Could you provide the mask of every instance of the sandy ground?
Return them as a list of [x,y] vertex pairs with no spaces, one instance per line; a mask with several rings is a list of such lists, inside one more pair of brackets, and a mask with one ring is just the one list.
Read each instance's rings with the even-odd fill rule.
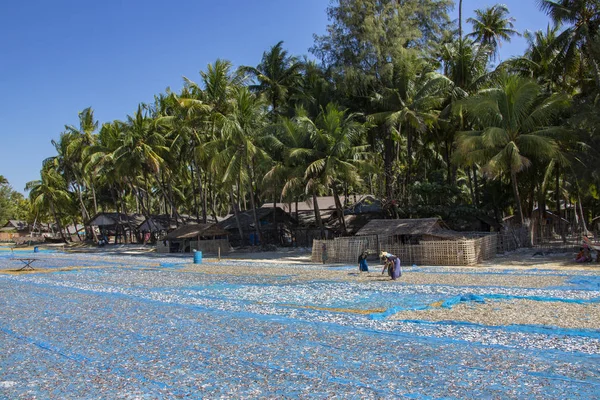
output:
[[545,302],[517,299],[503,301],[489,301],[483,304],[475,303],[459,303],[450,309],[438,308],[415,311],[404,311],[394,314],[391,319],[437,321],[453,320],[494,326],[517,325],[538,325],[555,326],[563,328],[584,329],[600,329],[600,304],[582,304],[559,302]]

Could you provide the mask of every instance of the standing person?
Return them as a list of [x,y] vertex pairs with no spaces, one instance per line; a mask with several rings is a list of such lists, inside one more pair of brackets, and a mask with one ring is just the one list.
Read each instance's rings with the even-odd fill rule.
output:
[[368,252],[365,250],[360,254],[358,258],[359,268],[359,272],[368,272],[368,267],[367,260]]

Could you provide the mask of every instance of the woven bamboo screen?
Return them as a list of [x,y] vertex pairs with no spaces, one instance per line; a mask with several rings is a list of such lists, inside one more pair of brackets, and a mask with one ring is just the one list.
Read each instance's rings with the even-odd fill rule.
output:
[[485,260],[492,259],[496,255],[497,239],[496,234],[486,234],[455,240],[437,240],[423,241],[419,244],[414,245],[398,243],[393,237],[381,237],[373,236],[338,238],[334,240],[314,240],[312,250],[312,261],[323,263],[357,263],[358,255],[366,249],[370,254],[378,254],[381,250],[397,255],[403,264],[468,266],[477,264]]

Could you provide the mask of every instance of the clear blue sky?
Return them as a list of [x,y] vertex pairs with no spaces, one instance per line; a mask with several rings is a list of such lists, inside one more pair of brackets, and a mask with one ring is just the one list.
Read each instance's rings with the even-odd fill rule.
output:
[[[3,95],[0,101],[0,175],[4,175],[15,190],[23,191],[26,181],[38,179],[42,160],[56,154],[50,140],[57,139],[67,123],[77,125],[77,113],[90,105],[100,123],[123,118],[134,112],[139,102],[151,102],[154,95],[163,92],[168,87],[178,91],[182,85],[182,76],[199,81],[198,72],[218,58],[230,60],[234,65],[258,65],[263,52],[282,39],[290,54],[305,55],[313,42],[313,33],[324,34],[327,23],[326,9],[329,0],[230,0],[210,1],[104,0],[100,1],[70,0],[5,1],[0,17],[0,85]],[[518,31],[544,29],[549,19],[539,11],[532,0],[507,0],[506,3],[515,19]],[[501,47],[501,58],[522,53],[525,47],[524,40],[517,38]],[[492,2],[464,0],[463,20],[473,15],[471,10],[496,4]],[[469,32],[470,24],[463,23],[465,32]]]

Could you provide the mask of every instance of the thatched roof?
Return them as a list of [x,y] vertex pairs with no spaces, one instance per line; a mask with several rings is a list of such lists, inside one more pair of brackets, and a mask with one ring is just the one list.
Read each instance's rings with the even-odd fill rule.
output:
[[[252,209],[247,211],[239,212],[238,215],[242,229],[247,229],[254,228],[254,217]],[[265,208],[256,208],[257,217],[259,221],[263,221],[265,225],[273,222],[273,208]],[[291,218],[289,214],[278,207],[275,210],[277,223],[295,223],[295,220]],[[231,215],[230,217],[218,223],[220,227],[226,230],[237,230],[237,224],[235,215]]]
[[221,228],[216,224],[210,224],[190,224],[182,226],[169,233],[165,238],[167,240],[178,240],[190,238],[195,238],[201,236],[224,236],[229,235],[229,232]]
[[[368,223],[375,218],[368,214],[358,214],[354,215],[344,215],[344,219],[346,224],[346,233],[351,234],[356,234]],[[342,231],[342,227],[339,218],[333,216],[326,225],[326,227],[335,231],[340,232]]]
[[20,230],[18,231],[24,230],[28,230],[29,226],[26,221],[14,220],[8,220],[8,222],[4,225],[3,229],[4,231],[15,230]]
[[[318,196],[317,199],[318,206],[321,211],[331,210],[335,210],[336,208],[334,196]],[[348,195],[350,196],[339,195],[342,206],[357,204],[367,197],[373,197],[369,195]],[[297,202],[298,211],[314,211],[314,206],[312,197],[304,201]],[[296,212],[296,203],[292,202],[290,208],[290,203],[276,203],[276,206],[287,212],[293,213]],[[273,202],[266,202],[260,208],[273,208]]]
[[129,215],[121,213],[111,212],[104,212],[96,214],[90,221],[88,225],[99,226],[112,226],[121,225],[126,226],[130,224],[133,227],[137,227],[142,223],[144,219],[143,215],[137,214],[133,214]]
[[421,219],[376,219],[370,221],[357,232],[358,236],[367,235],[392,236],[393,235],[432,235],[435,233],[443,233],[448,231],[442,227],[440,218],[423,218]]

